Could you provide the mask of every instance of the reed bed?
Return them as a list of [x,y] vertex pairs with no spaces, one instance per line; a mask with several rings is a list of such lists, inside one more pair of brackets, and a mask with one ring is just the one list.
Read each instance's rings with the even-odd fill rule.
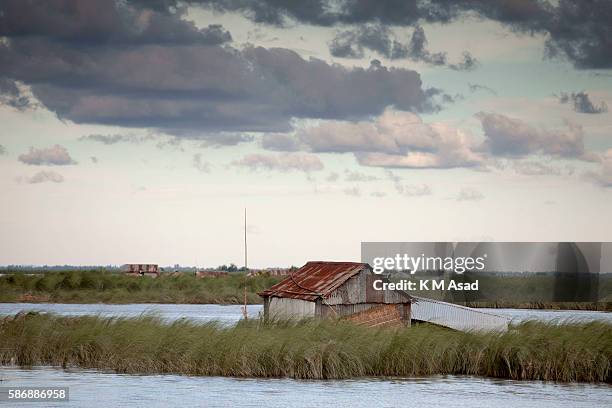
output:
[[210,278],[198,278],[192,274],[185,273],[177,276],[165,274],[158,278],[128,276],[124,274],[105,271],[72,271],[71,270],[29,275],[21,273],[11,273],[0,277],[0,302],[44,302],[67,303],[160,303],[217,304],[239,304],[244,302],[244,284],[247,289],[247,302],[251,304],[261,303],[261,299],[256,293],[280,281],[279,277],[262,276],[250,277],[245,280],[244,273],[232,273],[226,276]]
[[163,373],[210,376],[260,377],[287,377],[301,379],[337,379],[368,376],[420,377],[439,374],[484,376],[522,380],[540,380],[570,382],[612,382],[612,325],[603,322],[558,324],[529,322],[517,326],[505,333],[463,333],[428,325],[421,325],[399,329],[375,329],[354,325],[346,321],[284,321],[268,322],[257,320],[242,321],[234,326],[224,326],[218,323],[196,323],[184,320],[168,323],[155,316],[149,315],[137,318],[63,317],[47,314],[29,313],[6,318],[0,324],[0,364],[26,366],[43,365],[91,368],[134,374]]

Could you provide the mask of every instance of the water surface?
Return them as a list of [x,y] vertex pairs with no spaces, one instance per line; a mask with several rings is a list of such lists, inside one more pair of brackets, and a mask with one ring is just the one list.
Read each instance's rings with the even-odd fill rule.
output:
[[[68,316],[97,315],[108,317],[135,317],[145,313],[155,313],[170,321],[185,318],[200,322],[215,320],[230,324],[236,322],[242,318],[242,305],[190,304],[74,304],[0,303],[0,315],[13,315],[21,311],[35,311],[50,312],[60,315]],[[529,320],[549,321],[553,322],[574,321],[589,321],[598,320],[612,323],[612,313],[592,311],[544,310],[520,309],[477,309],[491,313],[510,317],[513,323]],[[257,317],[262,310],[262,305],[248,305],[248,313],[249,317]]]
[[[544,408],[557,408],[562,406],[576,408],[612,407],[612,387],[605,384],[558,384],[531,381],[527,382],[487,379],[463,376],[445,376],[411,379],[361,379],[349,380],[305,381],[286,379],[241,379],[226,377],[197,377],[166,375],[133,376],[76,369],[64,370],[50,367],[29,369],[9,368],[0,368],[0,386],[69,386],[70,401],[44,406],[69,407],[144,407],[151,408],[172,406],[191,407],[342,407],[453,407],[477,408],[483,407]],[[41,407],[41,403],[19,403],[19,407]]]

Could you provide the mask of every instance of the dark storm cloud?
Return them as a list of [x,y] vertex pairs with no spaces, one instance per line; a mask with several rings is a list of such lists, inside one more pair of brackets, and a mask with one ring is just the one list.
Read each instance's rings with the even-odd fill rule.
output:
[[607,112],[608,110],[607,104],[605,102],[601,102],[598,106],[593,103],[590,99],[589,95],[586,92],[582,91],[577,93],[561,93],[559,97],[559,101],[563,104],[572,103],[574,111],[580,113],[595,114],[599,114]]
[[[123,126],[156,128],[178,137],[208,140],[207,134],[218,132],[262,131],[277,132],[291,129],[291,118],[354,119],[379,114],[390,104],[401,110],[430,111],[437,109],[431,99],[439,90],[423,90],[419,74],[412,70],[387,68],[378,63],[366,68],[348,68],[312,58],[307,61],[291,50],[280,48],[247,47],[241,50],[220,43],[230,38],[220,26],[212,26],[200,31],[191,23],[181,19],[182,11],[156,11],[125,2],[57,0],[52,2],[31,2],[11,1],[0,3],[0,33],[9,39],[0,43],[0,76],[7,85],[18,81],[30,87],[32,93],[42,104],[61,118],[80,123],[92,123]],[[229,138],[214,142],[235,144],[245,139]]]
[[330,53],[335,57],[348,58],[364,58],[366,49],[390,59],[407,59],[436,66],[446,66],[454,70],[470,70],[476,67],[478,61],[468,52],[463,52],[462,61],[455,63],[449,63],[446,52],[431,53],[427,48],[427,39],[423,28],[417,24],[409,42],[405,44],[397,40],[389,28],[379,24],[366,24],[353,29],[339,32],[329,44]]
[[520,33],[547,35],[546,56],[553,57],[567,58],[578,69],[607,69],[612,67],[612,2],[608,0],[561,0],[557,2],[542,0],[504,0],[500,1],[480,0],[323,0],[307,1],[255,0],[194,0],[189,2],[222,11],[240,12],[255,22],[280,26],[286,25],[292,21],[322,26],[375,23],[398,26],[413,26],[419,23],[448,23],[472,14],[501,23]]
[[330,52],[333,56],[345,58],[362,58],[365,54],[365,49],[370,50],[391,59],[399,59],[407,57],[408,51],[405,45],[392,38],[392,33],[387,27],[379,24],[366,24],[351,30],[346,30],[338,33],[329,45]]
[[439,66],[444,65],[454,70],[470,70],[475,68],[477,64],[477,60],[468,52],[463,52],[462,57],[462,61],[458,63],[449,63],[447,60],[447,54],[444,52],[438,52],[432,53],[427,48],[427,44],[428,42],[424,31],[421,26],[417,25],[414,30],[408,48],[408,52],[407,56],[414,61],[420,61],[431,65],[435,65]]
[[211,25],[199,30],[193,23],[181,19],[184,10],[179,9],[174,13],[160,12],[146,7],[134,7],[128,3],[98,0],[92,1],[58,0],[29,1],[15,0],[5,0],[0,6],[0,36],[17,38],[21,37],[38,36],[59,41],[85,45],[89,44],[122,45],[147,44],[191,44],[216,45],[231,41],[231,35],[219,25]]

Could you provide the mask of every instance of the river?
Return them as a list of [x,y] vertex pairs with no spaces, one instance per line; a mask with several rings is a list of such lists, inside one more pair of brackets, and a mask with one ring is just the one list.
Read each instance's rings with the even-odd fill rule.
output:
[[[66,304],[42,303],[0,303],[0,315],[13,315],[22,311],[34,311],[49,312],[66,316],[97,315],[108,317],[135,317],[147,313],[154,313],[169,321],[173,321],[182,318],[201,322],[215,320],[225,323],[235,323],[243,317],[240,305],[192,304]],[[527,320],[535,320],[553,322],[576,321],[589,321],[598,320],[612,323],[612,313],[592,311],[544,310],[518,309],[477,309],[484,311],[509,317],[514,324]],[[262,310],[262,305],[248,305],[248,313],[249,317],[257,317]]]
[[[575,408],[612,407],[612,386],[605,384],[562,384],[533,381],[512,381],[463,376],[438,376],[425,378],[361,379],[325,381],[304,381],[288,379],[244,379],[221,377],[198,377],[167,375],[125,375],[89,370],[40,367],[25,369],[14,367],[0,367],[0,387],[35,386],[70,387],[70,402],[57,402],[56,407],[145,407],[150,408],[170,406],[197,407],[258,406],[275,407],[326,406],[343,407],[391,407],[406,406],[499,407],[538,408],[568,406]],[[242,317],[241,306],[235,305],[138,304],[117,305],[95,304],[48,304],[0,303],[0,315],[11,315],[21,311],[34,310],[68,316],[90,315],[132,317],[147,313],[154,313],[169,321],[184,318],[196,321],[216,320],[231,325]],[[612,322],[612,314],[599,312],[499,309],[487,311],[507,316],[515,322],[532,319],[557,322],[602,320]],[[256,317],[261,310],[260,304],[248,307],[249,316]],[[54,406],[47,403],[19,403],[19,407]]]
[[76,407],[145,407],[149,408],[175,406],[188,407],[304,407],[393,407],[410,406],[433,407],[470,407],[556,408],[562,406],[578,408],[612,407],[612,387],[604,384],[560,384],[531,381],[522,382],[462,376],[440,376],[425,378],[363,379],[345,380],[309,381],[285,379],[243,379],[223,377],[197,377],[166,375],[124,375],[87,370],[50,368],[21,369],[0,367],[0,386],[9,387],[40,385],[50,387],[69,387],[70,400],[52,405],[48,403],[19,403],[19,407],[55,406],[59,408]]

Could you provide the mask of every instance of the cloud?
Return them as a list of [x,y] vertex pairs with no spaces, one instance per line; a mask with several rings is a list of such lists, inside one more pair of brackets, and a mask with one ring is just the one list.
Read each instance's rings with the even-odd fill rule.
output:
[[584,148],[584,132],[580,126],[569,122],[566,123],[566,129],[561,131],[553,131],[535,128],[518,119],[511,118],[501,114],[493,113],[479,112],[476,116],[481,122],[486,139],[482,146],[494,155],[499,156],[510,156],[519,157],[539,153],[560,157],[586,159],[588,155]]
[[29,152],[19,155],[18,159],[23,163],[30,165],[55,165],[59,166],[77,164],[71,157],[66,148],[57,144],[51,147],[38,149],[30,146]]
[[359,187],[355,186],[353,187],[347,188],[343,190],[343,193],[347,195],[357,197],[361,196],[361,191]]
[[461,189],[455,198],[458,201],[479,201],[483,199],[484,199],[484,195],[479,191],[475,189],[466,187]]
[[379,114],[390,105],[402,110],[430,112],[439,108],[431,101],[437,90],[423,90],[420,75],[411,69],[385,67],[378,63],[366,68],[348,68],[313,58],[305,59],[295,52],[284,48],[266,48],[247,45],[240,50],[227,43],[228,36],[219,25],[200,30],[191,22],[184,19],[184,9],[166,1],[148,6],[146,2],[113,2],[94,0],[83,5],[77,0],[58,0],[41,3],[10,1],[0,3],[0,35],[7,38],[0,46],[0,77],[5,81],[23,83],[37,100],[61,119],[81,123],[151,128],[183,138],[210,139],[210,133],[217,132],[236,143],[246,139],[237,139],[236,132],[285,132],[292,129],[292,118],[355,120]]
[[339,32],[329,44],[330,53],[335,57],[350,58],[364,58],[366,49],[390,59],[408,59],[415,61],[437,66],[446,66],[454,70],[470,70],[476,67],[478,61],[468,52],[464,52],[462,61],[457,63],[449,63],[445,52],[432,53],[427,50],[427,40],[423,28],[417,25],[408,44],[404,44],[397,40],[389,28],[380,24],[365,24],[352,29]]
[[612,17],[612,2],[605,0],[579,1],[569,0],[550,1],[542,0],[513,0],[499,1],[481,0],[465,1],[461,0],[399,1],[382,2],[378,0],[322,0],[314,2],[279,2],[275,0],[194,0],[190,3],[228,12],[239,12],[255,22],[279,26],[286,26],[295,21],[320,26],[378,24],[389,26],[415,26],[422,22],[447,24],[472,15],[504,24],[518,34],[540,34],[546,37],[545,57],[568,59],[577,69],[601,69],[612,68],[612,26],[609,22]]
[[335,182],[339,180],[340,175],[336,172],[332,172],[326,177],[326,181],[331,182]]
[[350,30],[338,32],[329,44],[329,49],[331,54],[336,57],[347,58],[364,58],[366,48],[390,59],[399,59],[407,57],[407,51],[405,45],[392,38],[392,33],[388,27],[378,24],[366,24]]
[[298,141],[293,137],[285,134],[277,133],[269,133],[262,136],[262,147],[267,150],[279,151],[283,151],[287,152],[300,150],[300,146]]
[[64,177],[60,174],[56,172],[52,171],[40,171],[30,177],[24,179],[25,182],[31,184],[48,183],[46,182],[56,183],[60,183],[64,182]]
[[193,157],[192,161],[193,165],[197,170],[201,172],[208,173],[210,172],[210,163],[206,161],[203,160],[201,155],[202,154],[198,153],[193,155]]
[[477,66],[478,62],[468,51],[462,53],[462,61],[457,63],[448,63],[446,53],[442,52],[431,53],[427,48],[428,42],[423,28],[419,25],[416,25],[406,51],[406,56],[415,61],[423,62],[430,65],[439,66],[447,66],[454,70],[472,70]]
[[572,102],[574,111],[580,113],[595,114],[599,114],[607,112],[608,110],[607,104],[605,102],[601,102],[599,106],[594,105],[586,92],[582,91],[577,93],[561,93],[559,97],[560,103],[565,104]]
[[29,97],[24,94],[15,81],[8,78],[2,78],[0,75],[0,105],[3,105],[11,107],[20,111],[26,110],[35,106]]
[[183,19],[186,10],[182,8],[175,8],[176,12],[170,12],[168,7],[156,10],[152,8],[143,7],[144,3],[136,2],[119,2],[100,0],[83,2],[76,0],[56,0],[25,2],[18,0],[4,0],[0,6],[0,36],[12,37],[23,36],[36,36],[49,38],[55,41],[71,43],[80,46],[88,46],[93,44],[120,45],[167,44],[187,44],[218,45],[231,41],[231,35],[219,25],[213,25],[200,29],[192,22]]
[[133,143],[135,144],[144,142],[153,138],[152,135],[143,136],[139,136],[134,134],[113,134],[109,135],[95,134],[81,136],[78,140],[81,141],[87,141],[98,142],[103,144],[110,145],[118,143]]
[[242,159],[232,162],[233,166],[244,167],[253,170],[291,171],[300,171],[308,173],[315,171],[319,171],[323,169],[324,165],[316,155],[301,153],[282,153],[277,155],[251,154],[244,156]]
[[538,161],[513,161],[513,167],[516,173],[523,175],[531,176],[554,175],[560,175],[561,171],[559,168],[548,165]]
[[197,140],[202,141],[202,147],[211,147],[234,146],[243,143],[254,141],[254,136],[247,134],[235,132],[202,132],[197,129],[165,129],[165,132],[171,134],[175,138],[166,144],[170,144],[173,142],[178,143],[183,139]]
[[468,87],[469,91],[473,93],[479,91],[485,91],[490,93],[493,95],[498,96],[497,92],[493,89],[487,86],[479,84],[469,83],[468,82]]
[[432,190],[431,187],[425,184],[419,185],[408,185],[396,184],[395,186],[398,193],[405,196],[414,197],[427,196],[432,194]]
[[600,169],[595,172],[587,172],[585,175],[586,178],[605,188],[612,188],[612,149],[609,149],[602,155],[601,160]]
[[350,182],[367,182],[379,180],[377,177],[356,171],[345,170],[345,181]]
[[380,167],[433,168],[472,167],[482,163],[483,158],[473,151],[472,142],[465,133],[440,123],[426,124],[416,114],[388,109],[372,122],[349,122],[329,121],[313,127],[302,128],[296,133],[304,146],[314,152],[340,153],[349,152],[354,153],[359,163],[363,165]]

